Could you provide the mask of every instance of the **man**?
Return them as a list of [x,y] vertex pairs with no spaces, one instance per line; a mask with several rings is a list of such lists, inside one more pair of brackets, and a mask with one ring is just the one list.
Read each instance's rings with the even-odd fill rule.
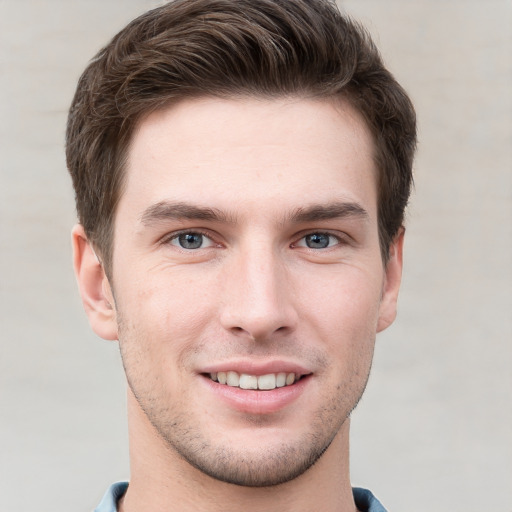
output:
[[95,57],[82,76],[68,117],[67,158],[75,189],[79,223],[73,230],[74,264],[83,302],[93,330],[104,339],[118,340],[127,378],[131,481],[113,485],[96,511],[223,511],[227,510],[324,511],[385,510],[368,490],[351,489],[348,466],[349,416],[364,391],[370,368],[376,334],[394,321],[402,267],[403,217],[410,190],[416,119],[409,99],[383,65],[368,35],[325,0],[177,0],[143,15],[126,27]]

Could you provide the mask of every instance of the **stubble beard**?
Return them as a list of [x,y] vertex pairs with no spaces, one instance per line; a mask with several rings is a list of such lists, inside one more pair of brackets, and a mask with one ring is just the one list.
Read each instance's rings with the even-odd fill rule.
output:
[[[248,487],[266,487],[279,485],[297,478],[313,466],[321,458],[350,414],[337,415],[338,405],[327,407],[318,414],[312,425],[310,432],[291,442],[287,442],[271,448],[263,446],[256,451],[218,443],[199,428],[192,425],[194,420],[183,415],[173,414],[171,410],[150,405],[136,393],[138,387],[129,381],[129,385],[140,407],[153,427],[168,449],[202,473],[214,479],[231,484]],[[333,417],[339,419],[334,423]]]
[[233,447],[225,445],[215,445],[198,430],[189,428],[178,419],[168,428],[161,428],[153,417],[150,421],[169,448],[179,455],[182,459],[202,473],[216,480],[240,486],[251,487],[267,487],[282,484],[298,477],[310,468],[321,456],[333,440],[329,438],[327,444],[319,439],[312,441],[306,436],[299,442],[295,446],[291,444],[281,445],[276,449],[261,448],[257,451],[241,451]]
[[313,466],[324,454],[357,404],[363,393],[368,379],[371,364],[362,370],[366,372],[365,379],[339,383],[335,392],[331,392],[331,398],[309,418],[303,420],[311,423],[308,432],[293,440],[269,447],[262,446],[256,450],[249,450],[244,447],[236,447],[229,443],[216,443],[208,428],[206,420],[198,425],[195,416],[177,412],[182,407],[174,408],[168,407],[167,392],[153,372],[141,369],[140,362],[142,355],[136,347],[138,336],[133,332],[124,332],[120,324],[119,335],[121,356],[128,384],[139,406],[160,438],[169,450],[172,457],[177,455],[182,459],[205,475],[226,483],[249,487],[266,487],[279,485],[297,478]]

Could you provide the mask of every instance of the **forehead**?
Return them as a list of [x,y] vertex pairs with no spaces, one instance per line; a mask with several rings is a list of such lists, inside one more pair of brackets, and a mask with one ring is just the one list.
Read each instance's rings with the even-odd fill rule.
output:
[[150,115],[141,121],[134,134],[128,153],[126,184],[117,215],[136,215],[152,204],[167,200],[192,202],[242,215],[251,213],[251,207],[272,205],[272,210],[302,206],[306,202],[317,203],[348,200],[366,203],[366,209],[372,210],[376,202],[376,171],[373,158],[374,146],[369,130],[357,112],[347,102],[290,98],[286,99],[224,99],[203,98],[184,101]]

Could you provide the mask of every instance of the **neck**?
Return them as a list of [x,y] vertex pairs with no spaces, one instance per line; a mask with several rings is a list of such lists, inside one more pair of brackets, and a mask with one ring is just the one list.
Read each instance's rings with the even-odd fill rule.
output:
[[119,512],[137,512],[143,510],[194,512],[200,511],[219,512],[226,510],[226,503],[246,512],[254,512],[264,510],[270,512],[309,512],[314,509],[326,512],[352,512],[356,510],[351,490],[348,467],[349,453],[348,443],[349,433],[349,419],[345,422],[331,444],[318,461],[302,475],[287,483],[269,487],[247,487],[230,484],[211,478],[195,468],[182,458],[159,436],[142,411],[130,392],[128,398],[131,475],[129,488],[119,507]]

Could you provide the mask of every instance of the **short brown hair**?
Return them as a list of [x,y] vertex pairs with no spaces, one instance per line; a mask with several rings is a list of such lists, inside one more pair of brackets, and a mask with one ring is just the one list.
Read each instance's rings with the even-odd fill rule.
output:
[[416,142],[416,125],[414,109],[405,91],[384,67],[378,51],[367,32],[355,22],[340,13],[334,2],[327,0],[174,0],[137,18],[121,31],[93,59],[81,77],[69,113],[66,141],[67,164],[73,180],[78,216],[90,241],[101,253],[106,271],[111,267],[114,217],[123,186],[123,173],[128,147],[134,128],[143,116],[182,98],[208,96],[227,97],[240,96],[277,97],[291,95],[316,98],[345,97],[367,121],[375,142],[375,157],[379,173],[378,211],[380,244],[383,258],[387,258],[390,243],[402,225],[412,182],[412,164]]

